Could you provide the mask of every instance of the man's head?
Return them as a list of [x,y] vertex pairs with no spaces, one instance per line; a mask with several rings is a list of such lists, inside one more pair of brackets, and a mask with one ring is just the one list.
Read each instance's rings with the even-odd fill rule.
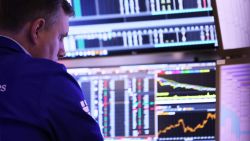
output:
[[68,21],[69,17],[73,15],[73,9],[66,0],[0,0],[0,34],[4,35],[9,36],[18,41],[33,57],[50,59],[56,61],[58,57],[64,55],[63,37],[67,36],[68,30]]

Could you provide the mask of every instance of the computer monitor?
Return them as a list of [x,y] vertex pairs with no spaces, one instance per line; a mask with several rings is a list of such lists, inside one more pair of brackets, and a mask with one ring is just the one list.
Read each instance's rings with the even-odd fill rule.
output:
[[80,86],[89,105],[91,115],[96,119],[100,126],[106,140],[143,140],[147,141],[160,140],[201,140],[210,141],[215,139],[215,122],[216,116],[215,103],[216,99],[215,88],[215,62],[201,62],[199,63],[158,64],[124,66],[93,68],[69,68],[68,72],[76,79]]
[[223,56],[236,56],[249,55],[250,53],[250,26],[249,28],[250,22],[250,16],[249,12],[250,2],[249,0],[215,0],[215,4],[214,9],[217,28],[220,53]]
[[216,130],[217,136],[216,134],[217,141],[250,141],[250,109],[249,111],[250,103],[250,63],[249,59],[241,59],[236,60],[222,60],[218,61],[217,71],[218,85],[217,107],[218,117],[217,121],[218,121]]
[[212,0],[69,0],[75,11],[75,17],[70,19],[70,24],[69,35],[65,40],[66,58],[88,57],[95,56],[122,55],[150,53],[155,52],[197,49],[203,49],[214,48],[217,43],[217,37],[215,29],[212,4]]

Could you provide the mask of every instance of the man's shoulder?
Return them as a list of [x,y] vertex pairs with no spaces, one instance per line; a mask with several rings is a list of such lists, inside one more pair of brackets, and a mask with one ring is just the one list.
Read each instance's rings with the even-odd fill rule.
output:
[[66,72],[66,67],[63,65],[53,61],[45,59],[33,58],[31,59],[29,59],[26,63],[25,65],[28,67],[34,68],[36,71],[47,72],[60,72],[58,71]]
[[39,73],[36,75],[43,76],[42,79],[46,79],[48,81],[58,81],[55,83],[60,83],[72,81],[70,82],[76,83],[75,79],[67,72],[66,67],[62,64],[50,60],[44,59],[32,59],[28,66],[29,66],[28,68],[32,69],[32,68],[36,69],[35,71],[33,70],[34,73]]
[[62,83],[76,83],[76,82],[73,77],[69,74],[67,72],[66,67],[62,64],[49,60],[46,59],[32,58],[32,57],[27,59],[23,59],[26,60],[17,64],[19,65],[14,68],[21,68],[21,70],[16,72],[20,75],[18,76],[27,76],[24,78],[29,78],[34,80],[38,80],[41,82],[46,82],[47,85],[50,82],[57,82],[54,85]]
[[19,79],[20,77],[26,79],[31,78],[36,79],[39,77],[44,76],[41,78],[45,78],[50,76],[53,74],[63,74],[67,75],[66,67],[63,65],[53,61],[45,59],[34,58],[26,54],[17,53],[13,55],[13,53],[10,55],[0,56],[0,63],[1,69],[0,71],[3,75],[4,73],[6,77],[12,78]]
[[[29,61],[31,62],[27,62],[27,66],[29,66],[25,69],[31,69],[25,72],[25,73],[34,80],[34,79],[40,81],[43,85],[44,90],[48,92],[49,93],[56,93],[60,94],[62,93],[73,92],[73,93],[77,91],[77,93],[80,92],[80,88],[77,82],[67,71],[65,66],[56,62],[51,61],[46,59],[38,59],[34,58]],[[34,69],[36,70],[31,70]]]

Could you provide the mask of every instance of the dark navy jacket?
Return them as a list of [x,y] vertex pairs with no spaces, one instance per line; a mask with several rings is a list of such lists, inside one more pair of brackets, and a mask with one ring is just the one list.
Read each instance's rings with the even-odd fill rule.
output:
[[66,71],[65,66],[49,60],[32,58],[30,55],[26,54],[22,48],[15,42],[7,38],[0,36],[0,141],[99,141],[103,140],[99,127],[95,120],[87,113],[83,110],[84,106],[84,98],[81,89],[77,83]]

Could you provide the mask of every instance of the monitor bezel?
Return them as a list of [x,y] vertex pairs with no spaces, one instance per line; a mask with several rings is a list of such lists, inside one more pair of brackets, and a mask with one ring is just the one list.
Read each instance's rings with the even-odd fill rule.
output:
[[97,67],[118,66],[128,65],[145,64],[162,64],[169,63],[190,62],[207,61],[211,60],[214,61],[219,59],[221,58],[218,54],[216,49],[210,50],[212,49],[209,49],[205,50],[194,50],[182,51],[170,52],[166,52],[147,54],[131,55],[111,56],[103,57],[87,58],[69,59],[65,59],[59,60],[59,63],[63,64],[68,68],[82,67],[89,68]]

